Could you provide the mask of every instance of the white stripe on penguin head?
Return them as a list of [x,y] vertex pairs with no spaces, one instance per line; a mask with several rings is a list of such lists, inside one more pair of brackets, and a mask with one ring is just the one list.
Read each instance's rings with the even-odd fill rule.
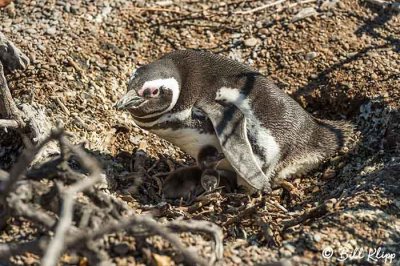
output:
[[171,102],[168,108],[161,112],[156,113],[140,117],[141,118],[149,118],[161,115],[162,114],[166,113],[173,109],[173,108],[177,102],[180,94],[180,89],[178,81],[174,78],[170,77],[172,78],[163,79],[159,79],[148,81],[145,82],[142,87],[138,92],[140,95],[140,91],[143,91],[148,88],[155,88],[153,87],[159,88],[163,86],[166,89],[171,91],[172,93],[172,97]]

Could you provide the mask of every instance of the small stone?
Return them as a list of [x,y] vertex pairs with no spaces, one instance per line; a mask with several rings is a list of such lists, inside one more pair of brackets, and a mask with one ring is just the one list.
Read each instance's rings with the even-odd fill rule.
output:
[[341,1],[339,1],[338,6],[339,8],[343,9],[347,6]]
[[293,245],[289,244],[284,244],[284,246],[289,252],[293,254],[296,250],[296,249]]
[[50,35],[54,35],[56,32],[56,28],[54,27],[49,27],[46,31],[46,33]]
[[305,59],[308,61],[310,61],[314,59],[318,56],[318,53],[314,52],[310,52],[306,54]]
[[374,73],[373,74],[372,72],[371,77],[373,80],[377,80],[378,79],[378,75]]
[[255,26],[259,29],[261,29],[263,27],[263,23],[261,21],[257,21]]
[[139,141],[143,138],[139,135],[133,136],[131,135],[129,138],[129,140],[132,144],[137,145],[141,142]]
[[117,254],[121,256],[126,255],[129,251],[129,245],[125,243],[120,243],[113,246],[113,251]]
[[64,7],[64,10],[69,13],[70,11],[71,13],[71,4],[67,2]]
[[79,10],[79,7],[77,6],[71,6],[70,8],[70,12],[74,14],[77,14]]
[[317,15],[319,13],[313,7],[309,7],[301,10],[292,18],[292,22],[295,22],[309,17]]
[[256,44],[260,41],[256,38],[252,37],[247,39],[244,41],[245,46],[248,47],[252,47],[256,45],[258,45]]
[[315,242],[320,242],[321,240],[321,235],[317,233],[313,235],[313,238]]
[[108,70],[112,72],[117,73],[118,72],[118,68],[112,65],[110,66],[108,66]]
[[259,31],[260,34],[267,35],[269,34],[269,30],[266,28],[261,28]]
[[236,265],[240,265],[242,262],[241,258],[240,258],[237,256],[234,255],[230,257],[231,259]]
[[341,1],[339,0],[325,0],[320,6],[321,10],[328,10],[333,8],[337,6],[336,5]]
[[292,31],[296,30],[296,26],[292,23],[289,23],[291,24],[287,24],[289,25],[287,26],[289,30],[293,30]]
[[288,250],[286,248],[282,247],[279,251],[279,252],[283,258],[284,257],[287,258],[292,256],[292,253]]
[[6,10],[8,14],[11,18],[14,18],[16,16],[16,12],[14,3],[12,1],[6,8]]

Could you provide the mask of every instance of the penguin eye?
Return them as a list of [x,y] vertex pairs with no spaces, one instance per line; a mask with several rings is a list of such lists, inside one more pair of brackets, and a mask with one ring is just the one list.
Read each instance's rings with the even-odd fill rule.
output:
[[159,89],[154,89],[152,92],[152,96],[157,96],[159,93]]

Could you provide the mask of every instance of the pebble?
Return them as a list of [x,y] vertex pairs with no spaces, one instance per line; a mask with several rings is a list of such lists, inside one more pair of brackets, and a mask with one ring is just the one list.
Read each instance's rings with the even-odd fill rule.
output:
[[291,24],[287,24],[289,25],[287,26],[289,30],[293,30],[292,31],[296,30],[296,26],[292,23],[289,23]]
[[242,262],[241,258],[237,256],[233,255],[234,256],[230,256],[231,260],[237,265],[240,265]]
[[56,32],[56,28],[54,27],[49,27],[46,31],[46,33],[50,35],[54,35]]
[[308,7],[301,10],[292,18],[292,22],[295,22],[309,17],[317,15],[318,13],[315,9],[314,7]]
[[293,245],[286,243],[285,245],[284,243],[284,247],[290,252],[293,253],[297,250],[296,249]]
[[257,45],[257,44],[259,41],[259,39],[253,37],[246,39],[244,42],[245,46],[248,47],[252,47],[256,45]]
[[315,242],[320,242],[321,240],[321,235],[317,233],[313,235],[313,238]]
[[287,257],[285,258],[290,257],[292,256],[292,253],[288,250],[286,248],[282,247],[279,251],[282,257]]
[[129,245],[125,243],[120,243],[113,246],[113,251],[117,254],[121,256],[126,255],[129,251]]
[[314,59],[318,56],[318,53],[314,52],[310,52],[306,54],[305,59],[308,61],[310,61]]
[[118,68],[112,65],[110,66],[108,66],[108,70],[112,72],[117,73],[118,72]]
[[326,10],[334,8],[340,1],[341,0],[325,0],[320,6],[321,10]]

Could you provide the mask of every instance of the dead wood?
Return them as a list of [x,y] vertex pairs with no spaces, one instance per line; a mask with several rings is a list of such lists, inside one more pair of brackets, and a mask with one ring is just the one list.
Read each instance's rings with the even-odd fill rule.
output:
[[241,221],[245,218],[257,212],[257,210],[262,206],[266,204],[264,203],[266,202],[262,201],[257,203],[256,204],[245,209],[239,213],[238,214],[238,215],[233,217],[225,222],[224,225],[225,227],[230,225]]
[[30,62],[29,58],[7,38],[4,34],[0,32],[0,60],[5,67],[9,70],[12,71],[18,69],[25,69]]
[[369,3],[384,9],[391,10],[395,11],[400,12],[400,3],[398,2],[391,3],[386,1],[380,0],[365,0],[365,2]]
[[283,226],[284,229],[295,226],[299,224],[301,224],[307,221],[308,220],[319,218],[328,213],[333,211],[334,205],[337,201],[334,199],[330,199],[317,206],[305,211],[303,214],[290,220],[284,221]]
[[[95,241],[111,233],[123,230],[135,237],[139,231],[134,228],[142,228],[139,232],[149,235],[156,234],[166,239],[182,256],[187,265],[210,265],[210,261],[206,261],[198,256],[194,251],[185,247],[180,238],[173,231],[189,231],[210,234],[214,240],[214,254],[211,260],[211,264],[222,258],[223,250],[222,240],[223,236],[222,230],[215,224],[204,221],[173,221],[162,225],[149,216],[138,215],[128,208],[125,203],[110,194],[103,192],[101,186],[94,185],[103,180],[104,176],[96,161],[80,148],[71,144],[62,129],[53,130],[44,141],[27,149],[9,173],[2,171],[0,183],[1,193],[0,201],[10,217],[23,217],[40,227],[44,227],[47,234],[27,243],[12,243],[0,244],[0,259],[28,252],[43,256],[41,265],[57,265],[60,256],[67,250],[79,252],[88,258],[89,263],[99,265],[109,263],[110,259],[103,245]],[[57,158],[42,164],[31,171],[29,166],[41,150],[52,141],[56,141],[62,149]],[[74,156],[81,166],[88,171],[88,175],[82,174],[68,167],[68,161]],[[144,165],[142,159],[145,147],[141,145],[140,154],[136,153],[135,170],[144,170]],[[62,203],[61,208],[53,208],[46,206],[58,197]],[[39,181],[46,179],[53,182],[53,187],[49,188]],[[85,204],[76,200],[82,197],[89,197],[89,203]]]

